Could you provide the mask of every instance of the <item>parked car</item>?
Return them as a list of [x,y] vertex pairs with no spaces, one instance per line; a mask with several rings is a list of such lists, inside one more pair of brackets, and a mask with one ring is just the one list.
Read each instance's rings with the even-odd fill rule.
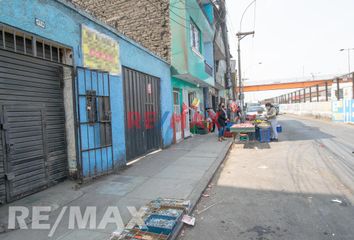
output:
[[248,107],[246,111],[246,120],[250,121],[255,120],[257,116],[262,116],[265,111],[265,109],[261,106],[250,106],[252,107]]

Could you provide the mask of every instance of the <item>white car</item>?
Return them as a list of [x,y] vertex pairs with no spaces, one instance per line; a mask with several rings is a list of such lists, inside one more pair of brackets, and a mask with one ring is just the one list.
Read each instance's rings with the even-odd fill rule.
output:
[[247,107],[246,116],[246,120],[247,120],[251,121],[256,119],[256,117],[262,117],[265,112],[265,108],[264,108],[261,106],[252,106],[248,108]]

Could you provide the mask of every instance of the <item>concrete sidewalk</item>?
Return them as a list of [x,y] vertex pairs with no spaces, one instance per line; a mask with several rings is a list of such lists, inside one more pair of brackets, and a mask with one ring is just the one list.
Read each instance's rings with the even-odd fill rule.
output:
[[[82,213],[86,206],[97,206],[97,226],[101,220],[108,206],[118,206],[122,219],[125,224],[132,218],[127,206],[134,206],[138,209],[157,197],[176,198],[191,200],[192,205],[196,204],[201,194],[225,157],[232,143],[231,140],[220,143],[214,134],[200,136],[199,135],[174,145],[167,149],[148,156],[119,172],[99,179],[78,189],[75,182],[67,181],[51,188],[0,208],[0,224],[6,229],[9,206],[51,206],[52,211],[49,220],[40,223],[48,223],[53,226],[64,206],[80,206]],[[68,229],[69,215],[67,210],[51,239],[70,240],[101,240],[108,239],[110,235],[116,228],[115,224],[108,225],[106,229],[101,230],[81,229]],[[0,234],[1,240],[12,240],[16,239],[37,240],[48,239],[49,230],[32,230],[30,224],[28,230],[19,229],[5,232]]]

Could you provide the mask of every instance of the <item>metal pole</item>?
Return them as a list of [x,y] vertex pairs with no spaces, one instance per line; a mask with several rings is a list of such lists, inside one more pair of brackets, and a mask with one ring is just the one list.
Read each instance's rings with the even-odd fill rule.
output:
[[241,56],[240,41],[245,37],[249,35],[255,34],[255,31],[250,31],[252,32],[239,32],[235,35],[238,37],[238,67],[239,85],[239,91],[241,107],[242,114],[244,110],[244,98],[242,90],[242,82],[241,65]]
[[337,99],[337,100],[341,100],[339,99],[340,97],[340,92],[339,94],[340,87],[339,82],[339,78],[336,79],[337,83],[337,95],[336,93],[337,97],[336,95]]
[[354,73],[352,73],[352,99],[354,99]]
[[317,98],[317,102],[319,102],[319,85],[316,85]]
[[351,72],[350,61],[350,51],[353,49],[348,48],[348,64],[349,74]]
[[241,85],[242,82],[241,77],[242,77],[241,74],[241,57],[240,53],[241,55],[240,44],[240,36],[238,36],[238,69],[239,85],[239,89],[238,93],[241,106],[240,106],[242,111],[243,109],[242,99],[241,88],[242,88]]
[[301,90],[299,90],[299,103],[301,103]]
[[[325,88],[326,96],[325,94],[326,97],[326,101],[328,101],[328,83],[326,80],[325,84]],[[353,74],[354,74],[354,73],[353,72]],[[354,81],[354,80],[353,79],[353,81]],[[354,89],[353,88],[353,90],[354,90]]]
[[310,101],[311,103],[312,101],[312,91],[311,87],[309,87]]
[[303,95],[304,97],[303,96],[304,102],[305,104],[306,100],[306,88],[304,88],[303,91]]

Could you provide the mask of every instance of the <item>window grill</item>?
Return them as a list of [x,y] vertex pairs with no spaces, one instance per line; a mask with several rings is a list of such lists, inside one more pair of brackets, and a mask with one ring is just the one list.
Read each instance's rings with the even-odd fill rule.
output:
[[72,65],[72,60],[68,61],[67,57],[71,55],[71,49],[60,45],[50,41],[39,38],[35,36],[15,29],[2,24],[0,24],[0,48],[22,54],[29,55],[51,61],[64,64]]

